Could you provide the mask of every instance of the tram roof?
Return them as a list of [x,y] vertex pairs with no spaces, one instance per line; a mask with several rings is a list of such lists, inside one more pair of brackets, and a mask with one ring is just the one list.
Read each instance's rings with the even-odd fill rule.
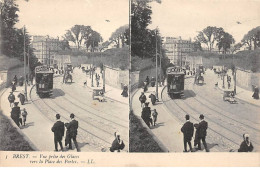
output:
[[185,73],[183,72],[179,72],[176,71],[172,72],[167,72],[167,74],[178,75],[185,75]]

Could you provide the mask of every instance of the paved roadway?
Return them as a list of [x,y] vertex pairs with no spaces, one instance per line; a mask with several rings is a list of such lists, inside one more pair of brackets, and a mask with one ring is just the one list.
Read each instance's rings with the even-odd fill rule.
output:
[[[220,90],[215,87],[217,76],[213,72],[209,70],[204,76],[205,80],[205,84],[201,86],[195,85],[193,83],[195,78],[189,78],[185,80],[185,89],[184,93],[185,97],[182,99],[170,99],[165,88],[162,92],[162,99],[170,114],[174,115],[180,122],[185,123],[185,114],[190,114],[192,123],[199,123],[199,114],[204,114],[205,118],[209,125],[207,140],[207,142],[211,151],[222,151],[226,152],[231,150],[235,150],[239,148],[239,146],[243,140],[242,135],[249,132],[251,140],[255,149],[254,151],[259,151],[260,143],[260,133],[259,135],[260,130],[259,107],[245,103],[240,101],[236,104],[231,104],[228,102],[224,102],[222,98],[223,94]],[[161,139],[162,141],[165,139]]]
[[129,132],[128,127],[128,122],[129,108],[127,104],[120,103],[111,99],[107,99],[106,102],[99,102],[96,100],[92,100],[92,89],[83,86],[83,81],[84,77],[80,74],[73,73],[73,83],[69,83],[65,84],[62,83],[62,76],[54,77],[54,85],[53,96],[50,98],[39,98],[34,87],[30,93],[32,102],[39,110],[42,114],[52,122],[56,121],[55,120],[55,116],[57,113],[61,114],[62,120],[67,123],[70,119],[69,117],[70,113],[74,113],[79,123],[78,140],[82,145],[87,143],[95,148],[95,150],[107,150],[107,148],[111,146],[111,142],[114,138],[114,132],[119,132],[124,142],[126,147],[123,151],[128,151],[128,136]]

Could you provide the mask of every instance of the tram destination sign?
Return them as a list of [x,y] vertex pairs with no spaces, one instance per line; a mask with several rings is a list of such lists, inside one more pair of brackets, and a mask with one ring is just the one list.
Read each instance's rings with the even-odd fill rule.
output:
[[35,71],[36,73],[41,72],[49,72],[50,71],[48,67],[45,65],[43,66],[37,66],[35,69]]

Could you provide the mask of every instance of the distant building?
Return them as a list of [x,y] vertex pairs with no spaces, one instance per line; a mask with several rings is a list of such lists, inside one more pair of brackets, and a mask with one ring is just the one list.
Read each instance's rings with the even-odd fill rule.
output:
[[68,42],[64,40],[60,41],[59,38],[55,39],[56,38],[51,38],[48,36],[33,36],[32,39],[32,46],[34,50],[34,54],[35,54],[39,61],[45,65],[53,65],[54,63],[54,54],[67,48],[69,48]]
[[184,65],[183,55],[184,56],[185,56],[189,53],[193,52],[194,50],[194,44],[191,40],[183,40],[180,36],[179,38],[173,37],[165,37],[163,42],[163,46],[165,50],[165,52],[171,63],[178,65]]

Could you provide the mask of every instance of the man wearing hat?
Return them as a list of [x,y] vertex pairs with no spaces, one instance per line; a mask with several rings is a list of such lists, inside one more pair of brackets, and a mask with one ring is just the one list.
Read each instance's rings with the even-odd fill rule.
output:
[[198,149],[201,150],[201,139],[205,148],[206,152],[210,152],[209,151],[207,147],[207,144],[205,139],[206,139],[208,124],[204,119],[204,115],[202,114],[198,117],[200,118],[200,122],[197,129],[198,133]]
[[191,140],[193,136],[194,130],[193,123],[190,122],[190,116],[188,115],[185,116],[186,120],[186,123],[182,126],[181,130],[184,136],[184,152],[187,152],[187,143],[188,143],[190,150],[191,151],[192,151]]
[[71,140],[73,140],[75,146],[78,152],[80,151],[77,143],[76,137],[77,137],[78,122],[79,121],[75,120],[75,116],[72,112],[70,115],[71,121],[67,126],[67,130],[69,131],[69,148],[67,149],[72,149],[72,144]]
[[21,112],[20,107],[18,105],[19,102],[14,102],[14,107],[12,109],[11,113],[11,117],[18,127],[19,127],[20,123],[19,125],[19,120]]
[[141,106],[143,109],[144,104],[146,101],[146,97],[144,93],[145,92],[142,92],[139,98],[139,101],[141,102]]
[[63,149],[62,142],[62,138],[64,135],[64,121],[63,123],[60,119],[60,114],[56,114],[56,120],[57,120],[56,122],[51,129],[54,134],[55,152],[56,151],[58,151],[58,142],[62,151]]

